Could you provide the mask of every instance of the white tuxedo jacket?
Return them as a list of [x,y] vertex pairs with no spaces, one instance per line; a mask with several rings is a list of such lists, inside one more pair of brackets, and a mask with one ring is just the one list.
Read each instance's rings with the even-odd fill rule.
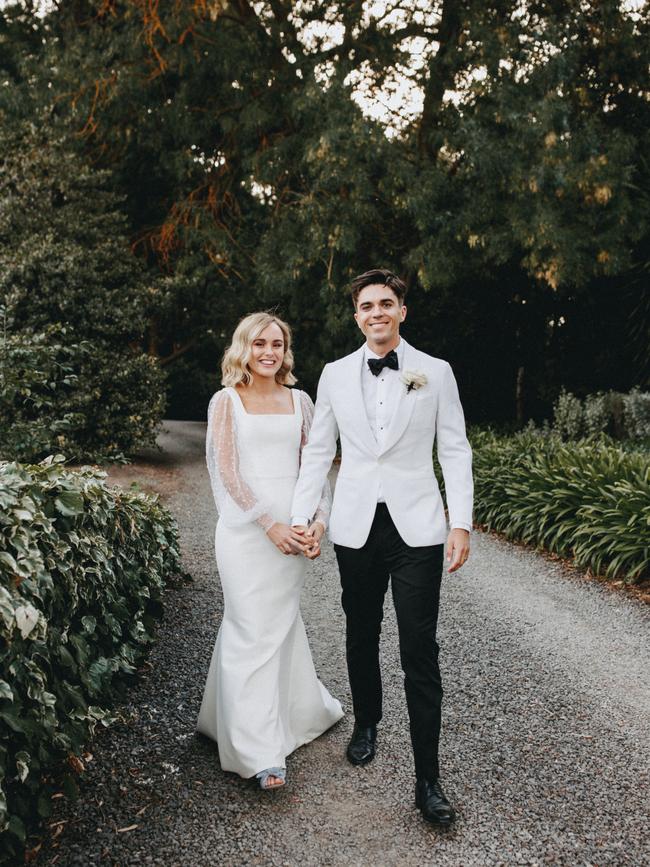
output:
[[315,414],[307,443],[302,452],[301,468],[291,510],[292,516],[313,516],[320,500],[324,482],[336,453],[337,439],[340,435],[342,457],[330,518],[330,537],[334,543],[358,549],[366,542],[376,509],[379,487],[400,536],[410,546],[424,546],[445,543],[447,532],[443,503],[433,468],[433,444],[437,439],[437,454],[443,472],[451,527],[472,524],[473,485],[471,468],[472,454],[465,432],[464,416],[455,379],[448,363],[419,351],[405,342],[400,374],[410,370],[425,373],[426,384],[407,393],[406,385],[402,385],[386,437],[384,447],[380,450],[368,420],[362,393],[361,367],[364,362],[364,347],[341,359],[325,366],[319,382]]

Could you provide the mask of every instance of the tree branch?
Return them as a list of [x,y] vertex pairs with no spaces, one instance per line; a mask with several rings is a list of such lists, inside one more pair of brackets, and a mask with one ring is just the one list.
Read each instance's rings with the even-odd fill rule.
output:
[[441,144],[433,141],[433,135],[442,106],[445,91],[453,84],[459,65],[459,41],[462,31],[462,22],[458,0],[443,0],[442,13],[437,34],[438,52],[429,60],[423,110],[418,130],[418,147],[421,154],[426,154],[433,160],[436,156]]
[[163,367],[171,363],[195,346],[197,342],[197,338],[192,338],[189,342],[175,349],[168,355],[159,359],[159,364]]

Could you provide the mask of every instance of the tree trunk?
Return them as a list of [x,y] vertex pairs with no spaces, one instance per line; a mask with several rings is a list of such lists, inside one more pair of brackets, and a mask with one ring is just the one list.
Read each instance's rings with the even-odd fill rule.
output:
[[159,342],[158,323],[155,318],[150,318],[147,333],[147,353],[151,356],[158,358],[159,356]]
[[456,72],[460,64],[460,58],[457,50],[462,28],[459,0],[444,0],[438,30],[439,49],[429,63],[427,81],[425,87],[423,109],[418,130],[418,149],[422,155],[428,155],[431,159],[435,159],[441,143],[434,141],[434,132],[437,125],[445,91],[453,86]]
[[523,365],[522,365],[517,368],[515,401],[516,409],[516,417],[517,425],[521,428],[524,424],[524,375],[525,369]]

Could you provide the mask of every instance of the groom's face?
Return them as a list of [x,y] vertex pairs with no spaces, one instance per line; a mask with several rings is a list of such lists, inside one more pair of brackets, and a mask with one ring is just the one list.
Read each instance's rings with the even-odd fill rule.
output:
[[397,296],[391,288],[385,285],[371,284],[361,290],[357,298],[357,306],[354,316],[359,327],[367,339],[369,345],[388,350],[395,347],[399,341],[399,328],[406,316],[406,308],[399,300]]

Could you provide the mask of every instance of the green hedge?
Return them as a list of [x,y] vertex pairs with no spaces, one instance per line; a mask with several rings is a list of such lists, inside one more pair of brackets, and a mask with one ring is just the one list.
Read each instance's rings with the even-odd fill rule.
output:
[[154,637],[156,623],[162,614],[161,598],[166,578],[180,571],[177,531],[173,519],[154,497],[106,486],[104,473],[87,467],[77,471],[66,470],[59,455],[32,466],[0,462],[0,831],[0,861],[18,857],[33,823],[48,816],[55,785],[48,773],[54,773],[69,795],[76,794],[75,769],[83,766],[78,757],[98,724],[107,725],[114,719],[108,709],[123,692]]
[[509,437],[475,429],[470,436],[474,452],[475,498],[475,520],[489,529],[502,532],[506,537],[541,546],[564,557],[574,557],[577,565],[610,578],[620,578],[632,583],[648,575],[650,563],[650,465],[647,452],[625,450],[604,437],[565,443],[556,435],[529,430]]
[[120,460],[144,447],[154,447],[164,409],[163,375],[156,358],[125,348],[119,352],[100,339],[75,341],[74,329],[53,324],[40,333],[25,331],[3,333],[3,312],[0,306],[0,459],[35,463],[56,450],[75,462]]

